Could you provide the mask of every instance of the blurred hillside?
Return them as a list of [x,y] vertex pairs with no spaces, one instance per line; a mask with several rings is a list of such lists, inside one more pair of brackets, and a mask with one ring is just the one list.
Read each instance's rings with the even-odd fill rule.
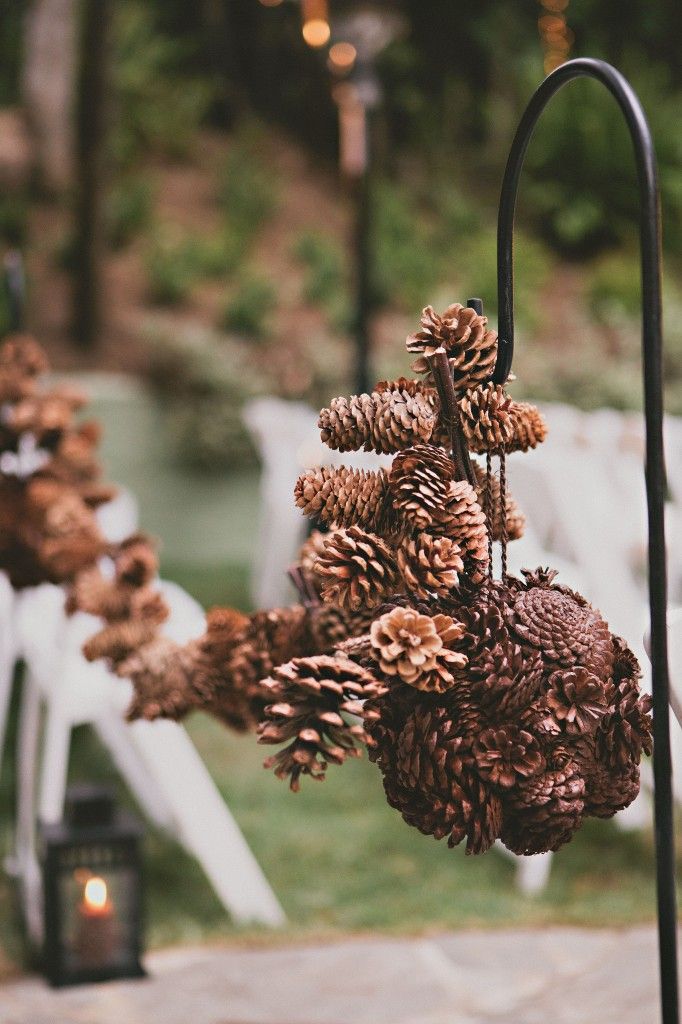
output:
[[[337,168],[337,114],[325,59],[304,44],[295,3],[264,6],[258,0],[206,0],[194,5],[128,0],[98,8],[111,21],[103,52],[106,56],[104,149],[100,186],[105,228],[99,254],[102,270],[102,324],[94,346],[76,348],[72,281],[83,271],[78,241],[78,170],[68,169],[75,123],[62,96],[62,105],[52,103],[51,132],[63,131],[48,153],[67,152],[65,170],[56,156],[46,159],[48,130],[36,128],[36,85],[47,67],[76,91],[83,84],[74,0],[23,0],[8,6],[0,23],[0,99],[11,109],[0,144],[0,232],[6,244],[19,244],[27,251],[30,326],[48,346],[59,368],[107,368],[144,375],[162,396],[179,455],[209,469],[244,464],[253,455],[239,423],[239,410],[245,398],[269,391],[318,403],[351,380],[352,265],[349,257],[353,206]],[[372,176],[373,366],[377,378],[406,368],[401,342],[424,304],[480,294],[495,318],[495,211],[499,181],[513,129],[532,89],[540,82],[552,54],[540,45],[538,20],[563,11],[565,56],[599,55],[621,66],[639,91],[654,127],[660,164],[668,271],[666,294],[669,410],[682,412],[682,294],[674,282],[682,239],[682,126],[677,115],[682,97],[682,75],[676,59],[682,28],[672,1],[655,6],[623,2],[618,6],[549,0],[542,7],[501,0],[463,0],[455,5],[407,1],[389,6],[405,16],[405,31],[384,51],[378,64],[385,99],[374,121],[374,171]],[[638,276],[635,183],[626,131],[611,99],[596,83],[576,83],[549,108],[530,149],[519,214],[517,300],[521,338],[517,367],[525,392],[584,405],[613,404],[622,408],[639,404]],[[29,141],[23,174],[12,163],[10,127],[27,125]],[[342,14],[353,5],[334,0],[332,13]]]

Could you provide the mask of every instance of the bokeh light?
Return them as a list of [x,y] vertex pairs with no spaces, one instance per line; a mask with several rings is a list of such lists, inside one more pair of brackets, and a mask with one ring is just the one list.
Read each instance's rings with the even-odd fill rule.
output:
[[282,0],[258,0],[262,5],[270,8],[278,6],[284,1]]
[[538,30],[544,55],[543,66],[545,74],[549,74],[566,61],[569,57],[572,46],[575,40],[574,34],[568,27],[563,12],[568,8],[570,0],[539,0],[544,11],[538,18]]
[[329,62],[332,69],[340,72],[349,70],[355,63],[357,56],[357,50],[351,43],[345,42],[338,42],[331,46],[329,53]]
[[319,48],[325,45],[329,40],[331,33],[329,23],[321,19],[313,19],[305,22],[302,28],[303,38],[308,45],[314,48]]

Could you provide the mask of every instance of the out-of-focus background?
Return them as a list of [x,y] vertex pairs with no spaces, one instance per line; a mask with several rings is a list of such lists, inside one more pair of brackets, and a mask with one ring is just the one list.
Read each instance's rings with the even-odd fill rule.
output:
[[[647,108],[659,158],[664,226],[667,409],[682,415],[682,288],[679,283],[682,230],[682,24],[675,0],[651,4],[564,0],[520,4],[514,0],[401,1],[381,10],[379,41],[362,32],[353,51],[310,46],[302,36],[300,6],[288,0],[126,0],[79,5],[73,0],[14,0],[2,4],[0,33],[0,241],[26,258],[27,326],[47,349],[56,371],[85,381],[103,425],[106,474],[137,496],[142,527],[162,538],[162,571],[205,604],[252,606],[261,474],[259,446],[242,413],[255,398],[271,395],[317,408],[334,395],[351,392],[358,375],[357,274],[363,253],[368,280],[363,302],[372,381],[409,372],[403,342],[427,302],[438,308],[480,294],[493,322],[496,314],[495,245],[497,195],[511,136],[529,95],[547,73],[571,55],[609,59],[629,76]],[[546,891],[530,901],[513,885],[514,865],[497,853],[468,860],[408,828],[384,802],[379,773],[364,761],[331,771],[324,787],[309,785],[296,798],[260,768],[262,749],[196,714],[189,729],[298,933],[554,922],[629,923],[653,918],[653,842],[649,831],[617,832],[614,823],[591,821],[556,859]],[[612,99],[594,84],[580,82],[554,101],[531,144],[521,193],[516,242],[519,346],[514,394],[582,408],[638,409],[641,391],[637,201],[629,138]],[[168,840],[153,834],[148,842],[151,943],[199,940],[236,931],[197,866]],[[111,766],[93,737],[84,729],[76,737],[71,773],[107,777]],[[18,946],[8,885],[0,881],[0,969],[12,971]],[[6,839],[11,815],[11,772],[3,772],[0,806]],[[334,17],[357,16],[357,5],[331,0]],[[359,140],[357,118],[367,118],[369,152]]]

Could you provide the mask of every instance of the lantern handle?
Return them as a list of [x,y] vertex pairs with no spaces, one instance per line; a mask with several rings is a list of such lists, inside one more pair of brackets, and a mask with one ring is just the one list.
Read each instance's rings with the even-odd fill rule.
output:
[[533,95],[523,115],[512,144],[502,183],[498,222],[498,287],[499,347],[493,382],[503,384],[511,371],[514,342],[513,303],[513,228],[517,192],[524,156],[540,115],[554,94],[574,78],[589,77],[600,81],[614,96],[626,120],[633,145],[639,186],[642,299],[642,338],[646,439],[646,484],[648,515],[648,552],[653,704],[656,858],[662,1024],[678,1024],[677,948],[672,779],[669,727],[669,689],[667,647],[667,594],[664,513],[666,486],[663,432],[662,346],[660,212],[655,153],[648,123],[638,97],[624,76],[612,66],[600,60],[581,58],[564,63],[545,79]]

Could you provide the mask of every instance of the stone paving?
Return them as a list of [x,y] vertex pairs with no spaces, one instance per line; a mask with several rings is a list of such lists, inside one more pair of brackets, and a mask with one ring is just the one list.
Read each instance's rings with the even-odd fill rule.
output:
[[227,947],[176,948],[150,954],[145,962],[150,976],[142,981],[118,982],[53,991],[34,977],[8,983],[0,992],[0,1021],[4,1024],[503,1024],[654,1024],[658,1019],[655,929],[642,927],[626,930],[585,930],[565,928],[452,933],[416,939],[361,938],[321,945],[258,949]]

